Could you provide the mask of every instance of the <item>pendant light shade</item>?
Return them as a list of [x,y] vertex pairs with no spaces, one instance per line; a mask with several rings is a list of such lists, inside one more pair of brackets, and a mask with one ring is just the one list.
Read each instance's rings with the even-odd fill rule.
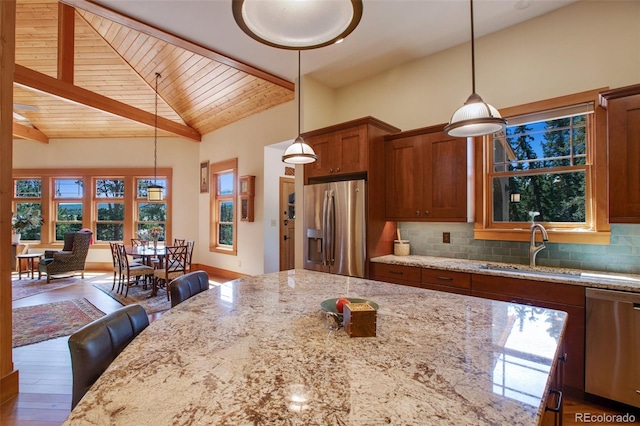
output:
[[147,185],[147,201],[161,201],[163,198],[163,187],[157,184],[157,155],[158,121],[158,82],[161,75],[158,73],[156,73],[155,92],[155,109],[154,132],[154,185]]
[[312,148],[307,144],[305,142],[301,135],[301,109],[300,105],[301,93],[301,83],[300,58],[301,54],[298,50],[298,89],[297,100],[298,136],[290,146],[285,151],[282,157],[282,161],[289,164],[307,164],[315,162],[317,160],[317,156]]
[[447,135],[454,137],[470,137],[481,136],[494,133],[505,129],[507,124],[506,120],[502,118],[497,109],[483,100],[476,92],[475,87],[475,54],[474,31],[473,4],[473,0],[470,0],[471,30],[471,47],[472,69],[472,93],[462,107],[456,110],[452,116],[449,124],[445,126],[444,130]]
[[239,27],[248,35],[261,43],[274,47],[295,50],[313,49],[339,42],[352,32],[359,23],[362,15],[362,0],[267,0],[232,0],[232,10],[234,18]]

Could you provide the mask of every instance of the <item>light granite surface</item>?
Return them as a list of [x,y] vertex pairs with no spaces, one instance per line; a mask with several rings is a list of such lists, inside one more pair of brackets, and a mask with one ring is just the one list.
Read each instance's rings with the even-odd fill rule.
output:
[[640,293],[640,275],[628,274],[618,274],[605,272],[540,266],[532,267],[525,265],[483,261],[426,256],[411,255],[405,256],[387,255],[370,259],[372,263],[378,263],[419,267],[487,275],[520,278],[531,280],[571,284],[582,286]]
[[[158,318],[122,352],[71,413],[64,425],[379,425],[535,425],[539,423],[561,339],[567,315],[563,312],[304,270],[295,270],[231,281],[194,296]],[[343,329],[333,330],[320,304],[324,300],[341,296],[362,298],[379,303],[376,337],[350,338]]]

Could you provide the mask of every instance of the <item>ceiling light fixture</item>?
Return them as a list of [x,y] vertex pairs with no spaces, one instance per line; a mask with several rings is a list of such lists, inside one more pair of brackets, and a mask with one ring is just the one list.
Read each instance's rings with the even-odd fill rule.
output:
[[507,122],[501,116],[497,109],[483,100],[476,92],[475,83],[475,54],[474,29],[473,0],[470,0],[471,30],[471,48],[472,70],[472,93],[462,107],[456,110],[452,116],[450,122],[445,126],[444,130],[447,135],[454,137],[470,137],[481,136],[495,133],[506,128]]
[[163,198],[163,187],[157,184],[157,156],[158,122],[158,82],[161,77],[160,73],[156,73],[155,92],[155,109],[154,132],[154,184],[147,186],[147,201],[161,201]]
[[293,50],[302,50],[318,48],[339,42],[352,32],[358,25],[362,16],[363,7],[362,0],[268,0],[232,0],[232,10],[235,21],[242,30],[251,37],[261,43],[274,47]]
[[297,124],[298,128],[298,136],[290,146],[285,151],[282,157],[282,161],[289,164],[306,164],[315,162],[318,159],[312,147],[305,143],[305,142],[301,135],[301,108],[300,104],[301,98],[301,73],[300,69],[301,57],[301,51],[298,49],[298,78],[297,85],[298,89],[297,98],[297,108],[298,120]]

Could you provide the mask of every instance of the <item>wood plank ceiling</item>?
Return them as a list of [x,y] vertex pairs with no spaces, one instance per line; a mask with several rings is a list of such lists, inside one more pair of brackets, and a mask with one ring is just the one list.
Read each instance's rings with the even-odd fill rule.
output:
[[55,138],[126,138],[153,137],[155,118],[155,74],[161,73],[158,88],[158,137],[178,136],[199,142],[201,135],[293,99],[294,95],[292,83],[167,33],[84,0],[18,0],[16,27],[16,70],[14,80],[14,137],[45,142]]

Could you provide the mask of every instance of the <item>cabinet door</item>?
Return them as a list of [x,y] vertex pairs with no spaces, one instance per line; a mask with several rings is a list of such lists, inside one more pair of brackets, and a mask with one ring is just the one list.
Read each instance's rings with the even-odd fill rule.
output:
[[444,219],[452,221],[466,221],[467,215],[467,144],[466,139],[448,137],[442,132],[426,134],[424,140],[424,166],[423,170],[425,183],[423,187],[424,193],[423,198],[424,202],[422,216],[428,219]]
[[423,168],[421,143],[424,136],[419,135],[391,140],[386,142],[385,147],[386,207],[386,216],[391,219],[414,218],[421,218],[424,179],[422,178]]
[[637,164],[640,164],[640,94],[610,100],[608,107],[608,137],[609,149],[608,167],[609,173],[609,214],[611,223],[640,223],[640,168]]
[[304,141],[313,148],[318,158],[315,162],[305,165],[305,173],[307,177],[325,176],[332,174],[340,160],[341,151],[338,146],[334,133],[328,133],[309,137]]
[[336,147],[339,151],[339,158],[336,158],[333,173],[330,169],[330,173],[338,174],[345,173],[353,173],[367,171],[367,133],[366,126],[362,125],[354,128],[337,132],[334,136]]

